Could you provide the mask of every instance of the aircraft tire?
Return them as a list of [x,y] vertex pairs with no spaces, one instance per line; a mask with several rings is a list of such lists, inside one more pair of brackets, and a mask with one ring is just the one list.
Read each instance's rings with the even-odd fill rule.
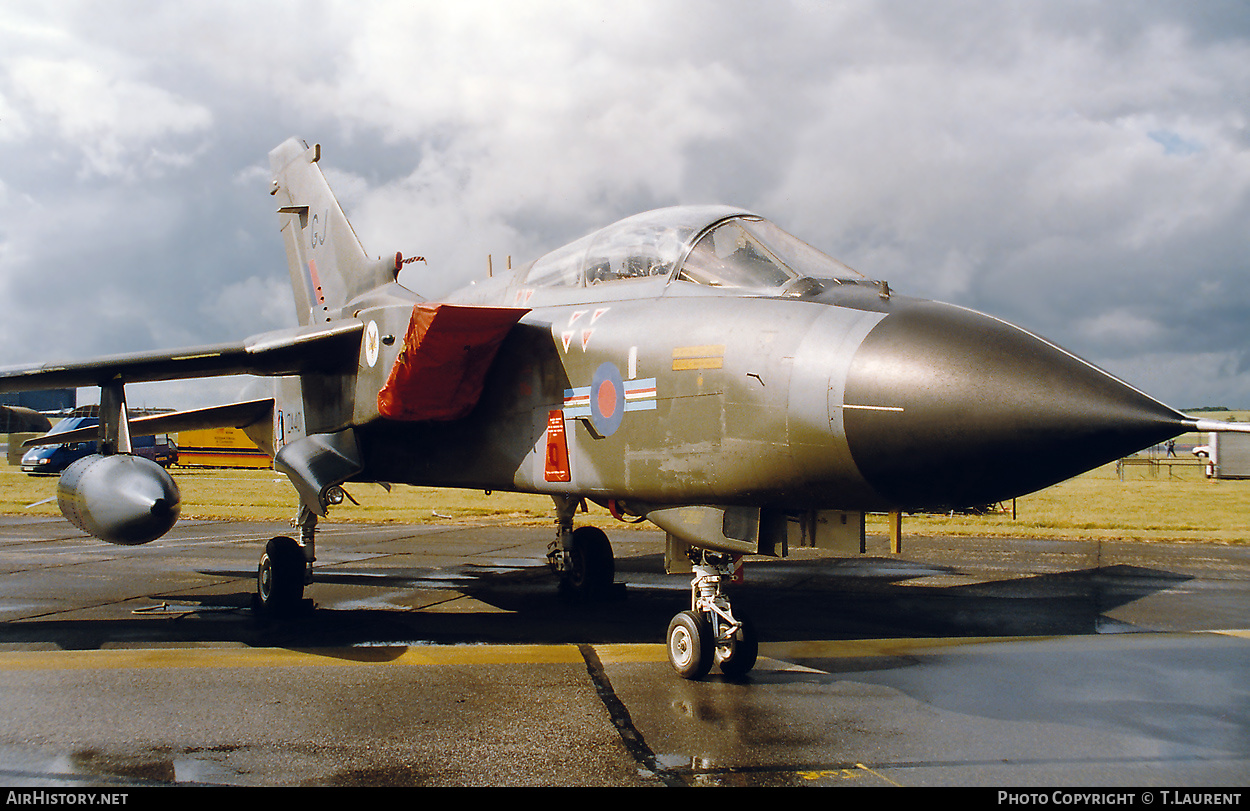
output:
[[266,613],[283,614],[293,612],[302,602],[305,568],[304,551],[294,539],[284,536],[277,536],[268,541],[258,567],[257,582],[258,607]]
[[754,667],[758,656],[758,639],[752,621],[739,610],[735,610],[734,615],[740,626],[732,641],[722,646],[717,646],[717,659],[722,674],[732,679],[741,678]]
[[595,527],[579,527],[572,535],[570,550],[571,569],[563,574],[565,583],[575,594],[586,597],[597,597],[607,594],[613,583],[615,574],[614,559],[609,539],[603,531]]
[[711,628],[706,619],[693,611],[687,610],[676,615],[669,624],[667,639],[668,654],[670,663],[676,672],[683,678],[691,680],[702,679],[710,670],[715,657]]

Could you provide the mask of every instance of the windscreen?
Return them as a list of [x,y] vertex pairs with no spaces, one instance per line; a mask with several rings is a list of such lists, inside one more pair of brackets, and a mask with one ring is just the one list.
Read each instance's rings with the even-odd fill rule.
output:
[[683,264],[679,279],[709,286],[764,290],[782,287],[795,279],[803,277],[847,281],[864,279],[862,275],[763,219],[751,217],[735,217],[715,224],[702,235]]

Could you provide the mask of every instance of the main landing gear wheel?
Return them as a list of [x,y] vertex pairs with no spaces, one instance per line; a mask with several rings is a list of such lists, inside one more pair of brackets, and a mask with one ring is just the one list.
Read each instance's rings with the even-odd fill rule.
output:
[[693,611],[687,610],[676,615],[669,624],[667,638],[668,655],[670,663],[677,673],[684,678],[694,680],[702,678],[709,672],[714,660],[713,637],[711,626],[703,617]]
[[266,613],[285,614],[293,612],[301,603],[305,578],[306,564],[303,550],[295,540],[289,537],[279,536],[268,541],[258,567],[257,582],[258,607]]
[[615,574],[614,559],[610,543],[605,533],[596,527],[587,526],[576,529],[572,532],[568,554],[569,568],[563,572],[563,585],[577,595],[584,597],[601,597],[609,592],[613,584]]

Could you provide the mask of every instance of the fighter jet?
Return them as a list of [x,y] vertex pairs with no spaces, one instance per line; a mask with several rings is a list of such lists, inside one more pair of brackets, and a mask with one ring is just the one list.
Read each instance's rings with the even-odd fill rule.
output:
[[[101,388],[100,425],[83,434],[101,449],[64,471],[57,489],[62,512],[78,528],[111,543],[143,544],[163,535],[177,520],[181,493],[164,469],[131,453],[133,436],[219,426],[242,427],[290,480],[298,497],[297,534],[268,539],[258,567],[257,603],[260,610],[282,612],[300,605],[313,578],[316,526],[354,481],[547,494],[554,500],[556,529],[547,557],[567,588],[590,598],[611,589],[616,574],[606,533],[591,526],[574,527],[578,507],[593,501],[624,521],[648,520],[666,532],[666,570],[691,574],[691,605],[673,618],[667,640],[670,661],[681,677],[702,678],[713,668],[738,678],[755,666],[758,644],[752,624],[729,600],[727,582],[742,555],[785,555],[793,545],[821,547],[850,555],[863,552],[865,512],[946,509],[999,502],[1029,493],[1187,431],[1250,429],[1188,417],[1039,336],[999,319],[953,305],[901,296],[747,210],[724,206],[671,207],[628,217],[506,273],[484,278],[438,301],[429,301],[397,283],[404,257],[371,258],[363,248],[319,169],[320,148],[292,138],[270,152],[274,198],[300,325],[234,343],[6,370],[0,373],[0,392],[88,385]],[[125,383],[230,374],[270,376],[273,396],[194,411],[130,419],[125,404]]]

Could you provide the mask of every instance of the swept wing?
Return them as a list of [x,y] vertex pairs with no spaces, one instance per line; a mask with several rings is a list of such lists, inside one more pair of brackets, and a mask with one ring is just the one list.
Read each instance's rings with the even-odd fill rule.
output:
[[105,386],[111,383],[145,382],[244,374],[267,376],[307,373],[345,373],[354,369],[357,361],[363,324],[353,318],[323,325],[282,330],[260,334],[240,342],[185,348],[180,350],[133,353],[65,363],[56,363],[0,370],[0,392],[25,391],[57,388]]

